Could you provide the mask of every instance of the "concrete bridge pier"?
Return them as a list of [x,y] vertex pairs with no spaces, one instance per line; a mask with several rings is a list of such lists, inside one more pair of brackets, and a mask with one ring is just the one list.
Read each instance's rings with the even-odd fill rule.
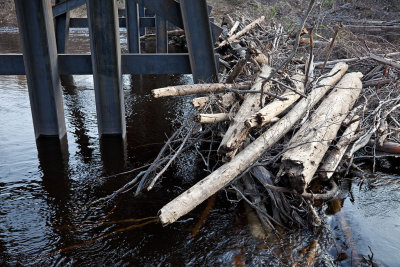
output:
[[98,128],[100,136],[107,135],[120,135],[125,138],[126,133],[124,103],[124,99],[122,87],[121,56],[119,29],[118,10],[116,0],[86,0],[87,7],[91,47],[91,54],[95,93]]
[[30,103],[36,140],[42,136],[56,136],[61,140],[66,134],[62,94],[59,76],[57,58],[57,51],[52,11],[51,0],[15,0],[15,5],[21,38],[22,43],[25,71],[27,79]]

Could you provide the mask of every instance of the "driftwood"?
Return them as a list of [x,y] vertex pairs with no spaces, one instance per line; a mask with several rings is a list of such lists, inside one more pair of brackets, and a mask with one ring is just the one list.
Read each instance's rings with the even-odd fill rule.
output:
[[215,193],[224,187],[258,160],[261,155],[284,136],[300,118],[302,118],[307,111],[307,108],[312,108],[326,93],[332,86],[338,82],[347,70],[348,66],[344,63],[339,63],[331,71],[328,76],[320,81],[315,89],[311,91],[310,95],[305,99],[300,100],[291,111],[265,132],[236,155],[233,160],[223,165],[164,206],[159,212],[159,219],[164,226],[174,222],[178,219],[192,210],[201,203]]
[[371,53],[370,58],[382,64],[390,66],[396,68],[400,70],[400,63],[397,62],[393,60],[382,57],[377,55],[372,54]]
[[328,149],[331,142],[336,136],[342,122],[360,94],[362,86],[361,79],[362,73],[351,73],[345,75],[335,88],[321,104],[308,121],[304,123],[292,139],[288,146],[293,148],[283,154],[279,177],[285,184],[294,189],[300,194],[304,192],[306,186],[311,182],[320,162]]
[[345,153],[356,134],[357,129],[360,123],[360,119],[359,121],[357,116],[353,119],[356,120],[348,126],[337,143],[324,161],[322,165],[319,170],[319,178],[322,180],[328,180],[331,178],[339,164]]
[[193,99],[192,101],[192,105],[198,110],[202,110],[205,106],[210,100],[210,97],[206,96],[204,97],[198,97]]
[[230,89],[243,90],[247,90],[251,88],[251,86],[247,84],[225,84],[217,83],[215,84],[197,84],[187,85],[171,86],[152,90],[152,93],[155,98],[165,97],[172,96],[180,96],[193,94],[208,93],[212,93],[223,92]]
[[248,60],[250,60],[251,56],[251,54],[250,53],[246,53],[245,57],[238,60],[238,61],[227,78],[226,81],[228,83],[233,83],[243,70]]
[[[273,119],[284,111],[300,98],[300,95],[295,93],[291,90],[287,89],[282,96],[287,100],[281,100],[277,99],[267,105],[249,118],[245,122],[246,127],[251,128],[258,126],[259,127],[263,126],[268,123],[272,122]],[[305,79],[304,75],[299,73],[293,76],[293,80],[295,84],[297,90],[304,93],[304,79]]]
[[240,25],[240,22],[238,21],[236,21],[233,25],[229,32],[228,32],[227,36],[228,38],[232,36],[236,31]]
[[[245,139],[249,130],[244,123],[249,117],[260,109],[260,98],[259,94],[246,94],[245,99],[239,109],[224,136],[218,149],[218,154],[225,156],[224,161],[230,161],[237,151]],[[255,82],[251,90],[258,91],[263,90],[268,91],[270,86],[268,82],[263,88],[263,79],[259,77]],[[272,69],[268,66],[263,66],[260,76],[268,76]]]
[[[329,61],[325,64],[328,65],[333,65],[341,62],[348,63],[364,60],[371,59],[371,57],[369,56],[365,56],[363,57],[349,58],[345,59],[341,59]],[[392,52],[394,53],[382,54],[378,55],[381,56],[387,56],[385,57],[392,56],[396,56],[400,55],[400,52]],[[324,66],[324,62],[315,62],[314,65],[315,68],[321,68]],[[298,66],[303,67],[305,66],[305,64],[301,64]]]
[[230,37],[226,40],[222,41],[218,46],[217,48],[220,48],[232,42],[248,32],[254,28],[265,20],[265,18],[266,17],[262,16],[251,23],[245,27],[240,31]]
[[200,114],[196,115],[195,120],[200,123],[205,124],[210,124],[219,122],[226,121],[230,119],[230,117],[228,113],[216,113],[212,114]]

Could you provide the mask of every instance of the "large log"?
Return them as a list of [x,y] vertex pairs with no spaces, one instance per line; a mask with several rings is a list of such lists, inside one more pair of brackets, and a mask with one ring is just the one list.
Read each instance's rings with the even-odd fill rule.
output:
[[[263,126],[268,123],[272,122],[273,119],[284,111],[299,99],[300,95],[295,93],[291,90],[287,89],[281,96],[287,100],[282,100],[276,99],[257,112],[255,115],[253,115],[248,119],[245,122],[246,127],[251,128],[258,126],[259,127]],[[305,78],[304,74],[297,73],[293,76],[293,80],[295,84],[297,90],[304,93],[304,82]]]
[[[235,116],[232,121],[222,140],[220,145],[218,149],[219,154],[224,156],[224,161],[230,161],[236,153],[238,149],[242,144],[248,134],[249,128],[245,126],[245,121],[253,114],[260,110],[260,94],[246,94],[243,102]],[[258,77],[250,90],[257,91],[263,90],[268,91],[271,85],[268,83],[263,86],[264,79]],[[260,76],[269,76],[271,72],[271,67],[264,65],[262,69]]]
[[229,89],[246,90],[251,88],[251,86],[247,84],[226,84],[217,83],[213,84],[201,84],[185,85],[171,86],[152,90],[152,93],[155,98],[173,96],[180,96],[192,94],[209,93],[223,92]]
[[223,188],[244,171],[258,160],[260,156],[264,153],[274,144],[281,139],[306,112],[308,108],[312,108],[326,93],[332,86],[337,83],[348,69],[348,65],[344,63],[338,63],[331,71],[328,76],[320,81],[315,89],[311,91],[308,97],[299,101],[291,111],[265,132],[253,142],[250,144],[234,157],[232,161],[226,163],[186,191],[164,206],[159,212],[159,219],[164,226],[174,222],[181,217],[189,212],[219,190]]
[[282,155],[282,161],[279,178],[286,185],[294,189],[299,193],[303,193],[305,188],[311,181],[321,161],[329,147],[332,141],[336,136],[341,124],[354,104],[360,93],[362,88],[362,83],[360,79],[363,75],[358,72],[346,74],[334,89],[320,105],[317,109],[292,138],[288,146],[290,149]]

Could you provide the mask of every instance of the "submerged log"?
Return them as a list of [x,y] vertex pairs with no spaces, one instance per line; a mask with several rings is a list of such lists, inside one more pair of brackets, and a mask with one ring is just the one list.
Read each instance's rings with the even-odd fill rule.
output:
[[[244,122],[253,114],[260,109],[260,94],[246,94],[243,102],[225,134],[218,149],[218,154],[225,156],[224,161],[230,161],[236,153],[238,149],[242,144],[248,134],[249,128],[245,126]],[[270,84],[266,84],[263,89],[263,79],[259,77],[256,79],[255,83],[250,90],[257,91],[263,90],[268,91]],[[262,69],[260,76],[269,76],[271,72],[271,67],[264,65]]]
[[347,73],[334,89],[320,105],[307,122],[305,122],[292,139],[288,146],[292,148],[283,154],[281,167],[279,173],[281,174],[279,178],[287,185],[295,190],[300,194],[304,192],[305,188],[311,181],[321,161],[329,147],[332,141],[336,136],[342,122],[346,117],[348,112],[353,106],[361,91],[362,85],[361,79],[362,73]]
[[355,120],[359,117],[354,117],[355,121],[348,126],[342,135],[338,142],[334,147],[332,151],[330,152],[319,170],[319,178],[326,181],[330,179],[336,170],[345,153],[353,139],[356,135],[356,132],[360,123],[360,120]]
[[348,65],[344,63],[338,63],[331,71],[328,76],[320,81],[317,86],[306,99],[301,99],[291,111],[234,157],[232,161],[223,165],[164,206],[159,212],[159,219],[164,226],[174,222],[178,219],[192,210],[201,203],[215,193],[224,187],[258,160],[260,156],[264,153],[274,144],[281,139],[306,112],[308,108],[312,108],[326,93],[332,86],[337,83],[348,69]]
[[251,88],[251,86],[247,84],[226,84],[217,83],[213,84],[197,84],[187,85],[171,86],[152,90],[152,93],[155,98],[165,97],[172,96],[179,96],[192,94],[209,93],[223,92],[227,90],[226,88],[229,88],[239,90],[247,90]]
[[[245,122],[246,127],[250,128],[263,126],[273,121],[273,119],[284,111],[300,98],[300,95],[295,93],[291,90],[287,89],[281,97],[286,98],[286,100],[282,100],[276,99],[257,112],[255,115],[253,115],[248,119]],[[299,73],[293,76],[293,80],[295,84],[297,90],[304,93],[304,82],[305,78],[304,75]]]

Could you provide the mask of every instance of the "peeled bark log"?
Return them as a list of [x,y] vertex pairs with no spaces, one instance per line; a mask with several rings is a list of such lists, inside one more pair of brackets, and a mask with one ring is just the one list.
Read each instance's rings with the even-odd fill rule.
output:
[[[218,153],[225,156],[224,160],[227,161],[231,160],[245,139],[248,133],[249,129],[244,123],[249,117],[260,109],[260,94],[246,94],[243,102],[225,134],[218,150]],[[257,78],[251,90],[257,91],[261,91],[264,79],[260,78]],[[268,77],[272,69],[268,66],[263,66],[262,70],[260,75]],[[265,90],[269,90],[269,84],[265,84]]]
[[258,24],[262,23],[265,19],[264,15],[251,23],[244,28],[242,30],[228,38],[229,39],[225,40],[219,44],[217,48],[220,48],[224,46],[237,39],[248,32],[252,29],[256,27]]
[[342,122],[346,117],[348,112],[353,106],[361,91],[362,83],[360,79],[363,75],[360,73],[350,73],[345,75],[335,88],[321,104],[308,121],[304,123],[287,146],[294,147],[283,154],[281,168],[279,173],[281,173],[280,178],[285,184],[294,189],[299,193],[303,193],[305,188],[311,181],[321,161],[329,147],[332,141],[336,136]]
[[[295,93],[291,90],[287,89],[282,96],[288,100],[281,100],[277,99],[267,105],[250,118],[246,120],[245,124],[247,128],[260,127],[265,125],[268,123],[272,122],[273,119],[284,111],[300,98],[300,95]],[[305,80],[304,74],[297,74],[293,76],[293,80],[295,84],[297,90],[304,93],[304,78]]]
[[164,226],[174,222],[178,219],[192,210],[215,193],[224,187],[258,160],[260,156],[264,153],[274,144],[281,139],[306,112],[308,108],[312,108],[326,93],[332,86],[337,83],[348,69],[348,65],[344,63],[338,63],[331,71],[329,77],[321,80],[318,84],[319,86],[314,89],[306,99],[301,99],[292,110],[253,142],[250,144],[234,157],[232,161],[225,164],[220,167],[212,173],[194,185],[189,189],[164,206],[159,212],[159,219]]
[[319,179],[326,181],[330,179],[334,173],[349,146],[356,134],[357,129],[360,123],[360,120],[356,120],[356,121],[349,125],[345,131],[342,135],[338,142],[325,160],[319,171]]
[[230,117],[228,113],[217,113],[213,114],[198,114],[195,119],[196,119],[197,122],[204,124],[210,124],[219,122],[226,121],[230,119]]
[[230,88],[240,90],[247,90],[251,88],[251,86],[247,84],[221,84],[217,83],[215,84],[199,84],[187,85],[171,86],[152,90],[152,93],[155,98],[173,96],[179,96],[193,94],[222,92],[226,91],[226,88]]

